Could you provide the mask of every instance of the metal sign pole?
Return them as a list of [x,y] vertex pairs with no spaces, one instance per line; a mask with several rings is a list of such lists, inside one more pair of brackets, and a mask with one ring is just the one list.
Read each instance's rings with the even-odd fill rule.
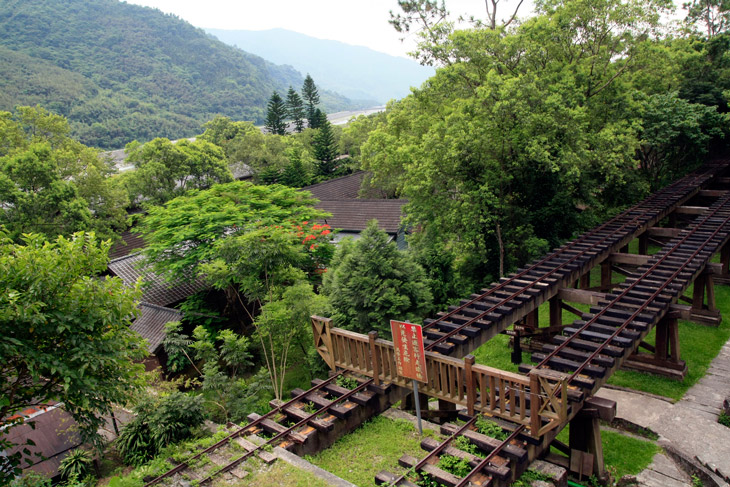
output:
[[416,410],[418,425],[419,434],[422,436],[423,435],[422,426],[420,403],[418,388],[416,380],[412,380],[414,395],[415,408]]

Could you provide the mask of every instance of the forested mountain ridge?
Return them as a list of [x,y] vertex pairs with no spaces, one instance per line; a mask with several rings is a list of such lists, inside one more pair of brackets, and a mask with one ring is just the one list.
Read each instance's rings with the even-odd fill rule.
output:
[[420,65],[415,60],[398,57],[375,51],[366,47],[351,45],[336,41],[316,38],[284,29],[273,29],[261,31],[241,30],[206,29],[206,31],[226,43],[256,54],[276,63],[291,65],[302,73],[309,72],[320,85],[354,99],[373,99],[382,104],[394,98],[399,99],[409,94],[411,86],[417,87],[434,74],[434,68]]
[[[219,113],[239,120],[263,121],[267,101],[273,90],[284,92],[290,86],[301,87],[302,75],[289,66],[277,66],[257,56],[226,45],[206,35],[203,31],[176,17],[150,8],[131,5],[114,0],[6,0],[0,3],[0,99],[0,109],[9,110],[18,105],[40,104],[68,118],[74,135],[85,144],[101,147],[119,147],[134,139],[147,140],[158,136],[176,138],[199,133],[201,124]],[[322,94],[324,110],[355,109],[348,99],[332,93]]]

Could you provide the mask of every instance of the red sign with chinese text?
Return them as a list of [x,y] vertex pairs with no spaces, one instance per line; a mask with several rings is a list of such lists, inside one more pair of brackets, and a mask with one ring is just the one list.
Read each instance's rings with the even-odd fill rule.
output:
[[425,355],[421,325],[393,320],[390,321],[398,373],[400,376],[423,382],[427,382]]

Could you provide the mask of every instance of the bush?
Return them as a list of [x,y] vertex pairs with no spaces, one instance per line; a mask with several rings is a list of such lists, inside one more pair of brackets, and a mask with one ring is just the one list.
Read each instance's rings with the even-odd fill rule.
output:
[[203,423],[205,417],[202,397],[188,395],[176,392],[156,401],[150,400],[141,403],[136,409],[137,417],[125,426],[117,440],[117,447],[125,463],[132,465],[140,465],[152,458],[163,448],[169,444],[178,442],[192,436],[193,429]]
[[16,478],[10,482],[9,487],[51,487],[51,480],[47,477],[32,471],[30,471],[20,477]]
[[83,479],[90,474],[93,460],[89,452],[78,448],[71,451],[60,463],[59,471],[63,479],[67,480],[72,478]]

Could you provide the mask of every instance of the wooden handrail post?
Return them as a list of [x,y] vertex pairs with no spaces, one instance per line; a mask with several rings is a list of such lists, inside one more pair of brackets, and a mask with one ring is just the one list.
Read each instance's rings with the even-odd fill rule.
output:
[[530,435],[538,438],[541,425],[540,414],[540,402],[541,400],[539,379],[537,373],[537,369],[534,369],[529,372],[530,383]]
[[465,370],[465,379],[467,402],[467,410],[469,416],[473,416],[476,397],[475,382],[472,367],[475,362],[475,358],[471,353],[464,358]]
[[371,361],[373,369],[373,373],[374,385],[379,386],[380,384],[380,380],[379,376],[380,372],[380,365],[376,347],[375,343],[378,337],[378,331],[369,331],[368,336],[370,349]]

